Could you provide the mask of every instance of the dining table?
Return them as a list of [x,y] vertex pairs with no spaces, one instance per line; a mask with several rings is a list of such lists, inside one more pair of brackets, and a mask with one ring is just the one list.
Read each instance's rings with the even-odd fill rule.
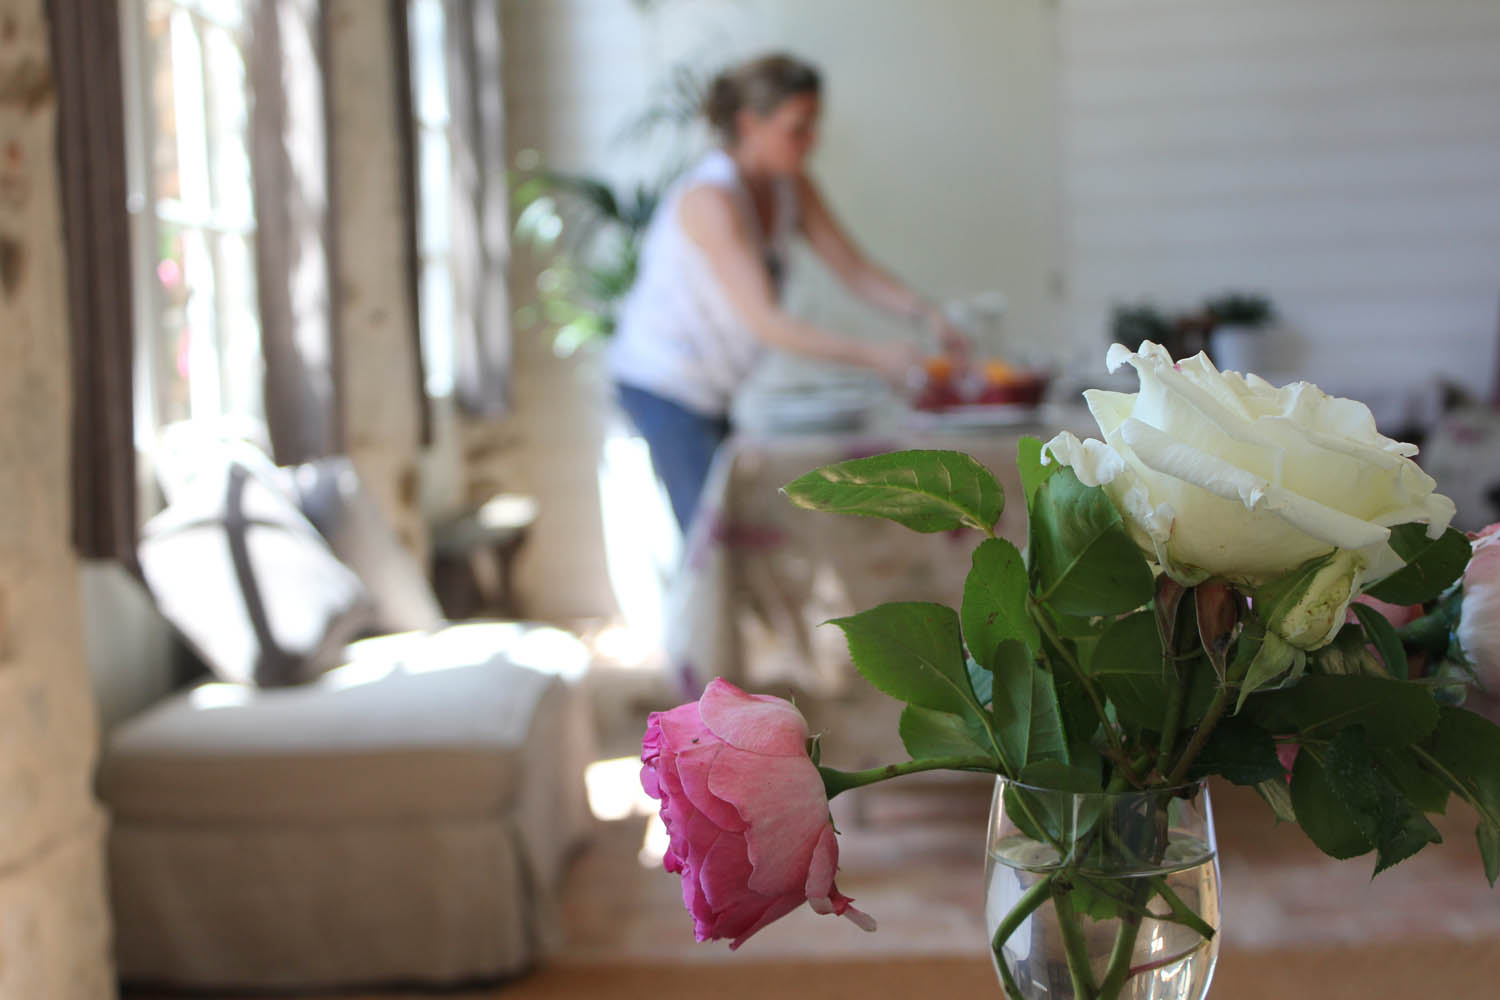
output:
[[1045,442],[1060,430],[1098,436],[1085,407],[1049,404],[1020,411],[982,414],[986,419],[944,419],[941,415],[896,411],[855,429],[738,430],[721,446],[709,475],[699,513],[685,539],[682,563],[667,593],[664,628],[668,662],[684,694],[693,698],[716,676],[750,689],[839,697],[856,677],[841,629],[827,622],[886,602],[931,601],[958,607],[978,537],[968,530],[922,534],[883,519],[818,512],[797,507],[780,491],[787,483],[824,465],[907,449],[947,449],[968,453],[989,469],[1003,488],[1006,503],[994,533],[1022,547],[1028,522],[1016,464],[1020,439],[1031,435]]

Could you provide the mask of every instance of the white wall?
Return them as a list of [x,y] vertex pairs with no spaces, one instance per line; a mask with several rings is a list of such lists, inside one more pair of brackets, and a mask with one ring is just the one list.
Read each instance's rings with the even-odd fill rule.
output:
[[1500,2],[1475,0],[1067,0],[1062,5],[1062,108],[1070,330],[1079,340],[1100,340],[1110,302],[1154,296],[1164,303],[1188,305],[1224,287],[1262,288],[1280,305],[1293,339],[1278,368],[1342,385],[1410,384],[1436,373],[1488,394],[1500,315]]
[[[629,177],[645,172],[650,154],[612,140],[622,123],[643,105],[650,87],[672,63],[685,58],[713,70],[771,49],[788,49],[825,71],[825,108],[822,139],[812,167],[836,212],[870,254],[933,295],[954,296],[999,288],[1010,297],[1015,330],[1041,336],[1059,328],[1052,278],[1058,260],[1053,5],[1047,0],[951,0],[923,5],[900,0],[697,0],[661,0],[644,16],[627,0],[559,0],[545,4],[510,4],[507,74],[511,148],[538,147],[554,165]],[[872,315],[818,302],[845,323],[873,321]]]
[[[503,18],[508,149],[536,149],[556,168],[594,172],[622,181],[652,175],[666,151],[615,142],[620,127],[646,104],[653,85],[684,58],[709,72],[772,48],[788,49],[820,66],[825,76],[825,119],[813,170],[835,211],[870,255],[930,295],[948,297],[1000,289],[1011,303],[1010,330],[1041,340],[1061,330],[1061,305],[1053,291],[1060,253],[1054,104],[1055,10],[1050,0],[952,0],[923,4],[899,0],[658,0],[644,13],[630,0],[505,0]],[[609,617],[615,613],[604,570],[595,479],[608,390],[593,361],[552,359],[535,335],[517,331],[516,380],[519,485],[540,495],[543,513],[521,562],[528,612],[554,618]],[[804,253],[787,294],[796,311],[848,333],[910,337],[911,330],[853,301]],[[513,267],[513,298],[519,304],[531,299],[534,270],[522,249]]]

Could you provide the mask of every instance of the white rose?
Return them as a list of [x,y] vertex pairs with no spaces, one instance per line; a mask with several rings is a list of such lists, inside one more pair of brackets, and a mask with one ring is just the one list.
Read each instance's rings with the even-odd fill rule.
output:
[[1105,441],[1081,440],[1065,431],[1046,445],[1051,458],[1072,468],[1084,484],[1104,486],[1147,555],[1178,581],[1190,586],[1214,575],[1255,587],[1318,557],[1342,549],[1335,565],[1320,575],[1282,637],[1308,650],[1332,640],[1354,595],[1404,564],[1388,543],[1390,527],[1408,522],[1426,522],[1431,538],[1443,533],[1454,514],[1453,501],[1433,492],[1436,483],[1411,460],[1418,448],[1380,436],[1368,408],[1359,402],[1330,396],[1307,382],[1277,388],[1257,376],[1218,372],[1203,353],[1176,364],[1161,346],[1146,341],[1136,354],[1115,343],[1106,356],[1111,373],[1127,363],[1137,370],[1141,390],[1134,394],[1092,390],[1083,393]]

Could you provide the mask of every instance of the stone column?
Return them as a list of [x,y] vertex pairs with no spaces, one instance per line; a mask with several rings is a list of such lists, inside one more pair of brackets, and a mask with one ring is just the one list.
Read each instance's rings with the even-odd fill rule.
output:
[[364,482],[407,547],[422,558],[428,542],[419,497],[420,411],[416,396],[415,345],[409,287],[397,109],[397,77],[389,4],[372,0],[327,0],[328,59],[327,82],[332,114],[332,186],[335,215],[334,272],[338,295],[342,392],[347,449]]
[[95,715],[84,655],[78,564],[70,541],[70,358],[54,133],[56,114],[43,0],[0,0],[0,1000],[96,1000],[114,995],[103,874],[103,818],[90,789],[97,748]]

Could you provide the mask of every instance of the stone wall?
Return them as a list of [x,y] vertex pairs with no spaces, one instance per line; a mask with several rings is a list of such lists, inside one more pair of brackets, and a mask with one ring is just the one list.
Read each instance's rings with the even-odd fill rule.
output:
[[48,36],[42,0],[0,0],[0,272],[0,553],[0,1000],[93,1000],[113,995],[102,865],[103,819],[89,787],[97,751],[96,725],[83,648],[78,566],[70,541],[70,364],[54,137],[56,103],[50,85]]

